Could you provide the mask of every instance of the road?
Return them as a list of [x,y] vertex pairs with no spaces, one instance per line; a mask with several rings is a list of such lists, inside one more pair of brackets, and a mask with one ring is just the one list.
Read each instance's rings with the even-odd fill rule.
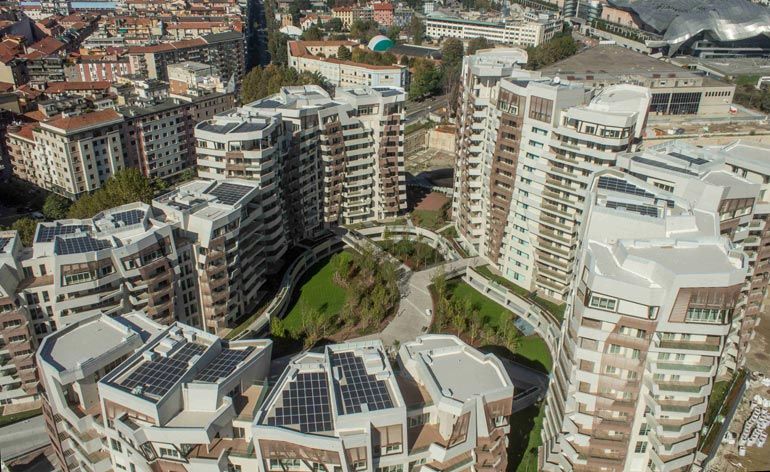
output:
[[408,101],[406,107],[406,114],[405,123],[409,124],[413,122],[426,117],[429,113],[447,105],[447,95],[432,97],[419,102],[413,101]]
[[8,460],[47,445],[49,441],[42,414],[41,415],[1,428],[0,429],[0,455],[4,460]]

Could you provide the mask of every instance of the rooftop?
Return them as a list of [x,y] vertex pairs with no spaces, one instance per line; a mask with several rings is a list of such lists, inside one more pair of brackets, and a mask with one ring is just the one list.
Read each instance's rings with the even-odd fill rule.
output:
[[154,206],[164,209],[168,209],[176,212],[194,215],[204,219],[215,219],[248,201],[258,186],[255,182],[236,179],[227,179],[223,181],[195,180],[181,185],[172,191],[154,199]]
[[439,394],[445,398],[464,402],[477,395],[503,391],[513,392],[513,384],[501,361],[492,355],[482,353],[453,336],[439,335],[425,335],[403,346],[410,358],[414,360],[431,375],[419,380],[426,384],[431,395]]

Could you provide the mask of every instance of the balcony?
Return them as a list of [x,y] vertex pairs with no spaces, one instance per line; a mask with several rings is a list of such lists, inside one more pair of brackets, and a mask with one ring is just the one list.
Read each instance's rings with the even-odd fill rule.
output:
[[670,340],[659,340],[659,347],[664,349],[687,350],[705,351],[714,352],[720,351],[721,345],[717,339],[716,343],[712,341],[692,341]]

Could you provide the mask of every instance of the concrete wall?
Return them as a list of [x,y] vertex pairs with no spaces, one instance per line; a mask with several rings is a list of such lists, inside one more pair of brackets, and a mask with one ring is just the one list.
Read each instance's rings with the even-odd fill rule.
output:
[[419,240],[424,243],[429,245],[435,249],[448,261],[452,261],[459,260],[461,257],[448,240],[442,236],[429,230],[423,228],[412,226],[380,226],[376,227],[359,229],[358,233],[378,242],[383,239],[383,235],[386,229],[390,233],[390,237],[396,241],[402,239]]
[[434,149],[450,153],[454,153],[455,149],[455,127],[451,126],[439,126],[428,131],[428,146],[430,149]]

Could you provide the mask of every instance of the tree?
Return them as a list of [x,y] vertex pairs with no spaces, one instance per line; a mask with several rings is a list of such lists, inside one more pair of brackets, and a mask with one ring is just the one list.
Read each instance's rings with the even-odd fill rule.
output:
[[22,217],[12,224],[10,229],[17,231],[22,244],[27,247],[31,247],[33,243],[35,233],[37,225],[37,222],[31,218],[27,217]]
[[196,178],[197,178],[197,169],[193,167],[194,168],[188,168],[181,172],[177,177],[177,182],[184,182],[192,180]]
[[340,18],[333,18],[327,22],[324,26],[326,30],[335,32],[339,32],[343,29],[343,24]]
[[470,314],[468,321],[468,328],[471,344],[475,344],[478,337],[481,332],[483,324],[483,318],[478,310],[473,310]]
[[299,73],[292,67],[275,65],[271,64],[266,67],[255,67],[244,77],[241,88],[241,93],[242,101],[246,103],[263,98],[276,93],[284,86],[313,85],[327,86],[324,78],[317,73],[310,73],[306,71]]
[[365,21],[358,19],[353,21],[350,28],[350,37],[363,42],[368,42],[373,37],[379,34],[379,27],[374,21],[368,20]]
[[441,90],[441,82],[442,78],[441,71],[429,60],[419,58],[414,60],[414,69],[412,73],[412,79],[410,87],[410,95],[412,99],[419,99],[434,95]]
[[417,45],[421,45],[424,40],[425,30],[424,24],[420,18],[415,15],[413,15],[407,28],[407,32],[412,39],[412,43]]
[[312,25],[306,30],[302,33],[301,38],[302,40],[311,41],[318,41],[323,39],[323,34],[321,30],[316,24]]
[[578,49],[578,45],[572,37],[570,33],[561,33],[556,35],[549,41],[534,47],[527,48],[528,58],[527,67],[532,70],[536,70],[575,54]]
[[72,202],[66,198],[52,193],[47,196],[43,205],[42,212],[47,219],[54,220],[62,219],[66,218],[68,210],[72,204]]
[[457,68],[461,67],[464,50],[462,41],[456,38],[448,38],[442,46],[442,62],[445,69]]
[[151,203],[157,189],[150,180],[142,175],[137,169],[130,168],[119,171],[105,183],[103,187],[91,194],[82,196],[68,209],[68,218],[89,218],[102,211],[118,206],[136,202]]
[[280,32],[277,30],[268,30],[268,51],[270,55],[271,64],[284,65],[288,64],[288,57],[287,44],[290,39],[286,34]]
[[394,43],[398,41],[401,32],[401,28],[395,25],[393,25],[389,27],[388,28],[385,35],[394,42]]
[[491,47],[490,43],[486,37],[477,37],[470,40],[466,51],[466,55],[471,55],[475,54],[479,50],[486,49]]
[[348,61],[352,59],[352,54],[350,50],[350,49],[343,45],[342,45],[338,47],[337,54],[337,59],[344,60]]
[[286,336],[287,330],[285,325],[282,319],[277,316],[273,316],[275,317],[271,317],[270,324],[270,331],[273,336],[278,338],[282,338]]

